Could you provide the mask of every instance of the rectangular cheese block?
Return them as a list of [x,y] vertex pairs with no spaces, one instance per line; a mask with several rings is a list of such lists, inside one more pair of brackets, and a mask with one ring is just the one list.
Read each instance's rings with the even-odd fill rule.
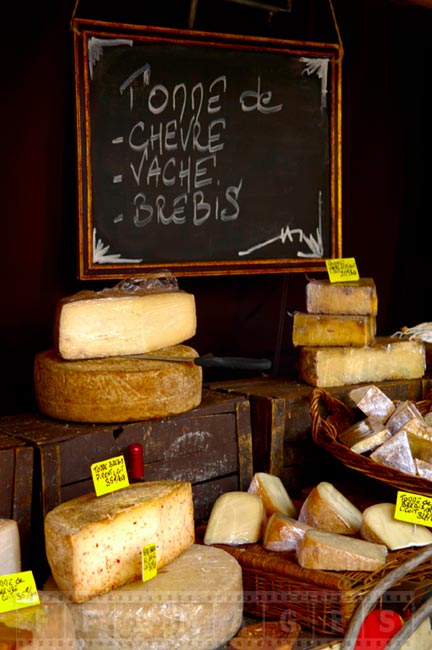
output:
[[321,314],[312,314],[301,312],[295,312],[293,319],[293,330],[292,337],[294,346],[367,346],[375,340],[376,328],[376,317],[371,315]]
[[156,560],[158,569],[168,564],[193,544],[195,535],[191,484],[185,481],[163,481],[132,484],[128,487],[97,497],[92,493],[63,502],[48,513],[45,518],[45,542],[47,559],[57,585],[73,602],[82,602],[142,577],[142,550],[145,545],[156,544]]
[[307,346],[299,348],[298,367],[300,378],[309,385],[323,388],[353,384],[396,380],[421,378],[424,374],[426,365],[424,344],[420,341],[378,337],[371,346],[359,347],[341,347],[323,346],[317,347]]
[[179,344],[194,336],[196,332],[196,311],[194,295],[179,290],[155,293],[137,292],[132,293],[115,289],[97,292],[82,291],[61,301],[57,306],[54,330],[55,347],[63,359],[71,360],[115,356],[143,354],[155,350]]
[[332,283],[327,279],[311,279],[306,286],[306,309],[308,313],[337,314],[366,314],[377,315],[378,307],[378,301],[376,287],[373,278],[361,278],[357,281]]

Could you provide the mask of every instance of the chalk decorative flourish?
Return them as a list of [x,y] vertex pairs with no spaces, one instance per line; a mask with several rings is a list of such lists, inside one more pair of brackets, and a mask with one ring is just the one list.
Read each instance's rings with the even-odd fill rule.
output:
[[133,263],[140,263],[144,260],[140,259],[136,259],[122,258],[120,254],[108,254],[110,247],[109,245],[104,245],[101,239],[97,239],[96,228],[93,228],[93,263],[98,264],[110,264]]

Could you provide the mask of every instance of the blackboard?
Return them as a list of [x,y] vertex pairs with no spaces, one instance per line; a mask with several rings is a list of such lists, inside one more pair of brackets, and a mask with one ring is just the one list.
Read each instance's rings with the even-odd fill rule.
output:
[[337,44],[316,44],[159,28],[101,23],[76,19],[74,26],[75,86],[77,125],[79,265],[79,278],[125,277],[142,271],[168,267],[178,275],[325,270],[325,259],[341,256],[340,139],[340,52]]

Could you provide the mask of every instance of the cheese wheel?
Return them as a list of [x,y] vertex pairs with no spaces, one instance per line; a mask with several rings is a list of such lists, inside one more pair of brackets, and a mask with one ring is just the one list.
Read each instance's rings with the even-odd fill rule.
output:
[[146,353],[154,350],[179,344],[193,337],[196,332],[196,310],[194,296],[181,290],[173,290],[153,293],[135,286],[131,292],[126,284],[126,288],[104,289],[98,292],[83,291],[63,299],[57,306],[54,329],[54,346],[62,358],[72,360]]
[[[183,413],[199,405],[202,397],[202,368],[192,362],[173,362],[150,360],[137,357],[114,357],[76,361],[65,361],[53,349],[36,354],[34,365],[34,382],[36,401],[41,412],[53,418],[61,420],[83,422],[125,422],[167,417]],[[178,345],[158,351],[161,355],[175,358],[196,357],[198,352],[188,346]]]
[[76,650],[78,646],[73,619],[68,603],[58,594],[49,594],[39,591],[38,593],[40,604],[6,612],[0,613],[0,646],[1,650],[44,650],[48,648],[60,648],[66,650]]
[[357,533],[360,528],[362,520],[362,512],[334,486],[330,483],[323,481],[312,489],[305,500],[302,506],[298,517],[299,521],[320,529],[335,533],[349,535]]
[[[197,650],[212,650],[223,646],[238,630],[242,623],[243,601],[242,570],[236,559],[222,549],[194,544],[149,581],[138,581],[119,588],[107,594],[95,597],[83,603],[70,605],[81,650],[100,650],[104,648],[119,650]],[[44,588],[50,590],[57,587],[50,580]]]
[[21,560],[20,539],[18,525],[16,521],[11,519],[0,519],[0,576],[8,574],[20,572],[21,570]]
[[45,521],[45,542],[47,559],[56,583],[72,601],[81,602],[138,579],[142,574],[142,548],[149,544],[155,544],[157,568],[161,568],[176,558],[194,543],[195,534],[193,512],[192,488],[190,483],[178,481],[158,481],[130,485],[120,490],[97,497],[91,493],[62,503],[46,514]]
[[386,563],[387,547],[382,544],[377,544],[348,536],[317,529],[311,529],[306,532],[297,549],[297,560],[302,568],[336,571],[375,571]]

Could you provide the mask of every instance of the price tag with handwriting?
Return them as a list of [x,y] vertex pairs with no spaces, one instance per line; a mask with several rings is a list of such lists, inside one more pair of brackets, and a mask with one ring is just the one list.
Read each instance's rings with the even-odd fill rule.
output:
[[432,526],[432,498],[412,493],[399,491],[397,494],[395,513],[394,517],[397,519],[415,524],[419,524],[427,526]]
[[144,546],[142,550],[142,579],[144,582],[151,579],[157,575],[156,544],[149,544]]
[[40,604],[39,597],[33,574],[30,570],[22,572],[4,575],[0,576],[0,612],[5,612],[32,606]]
[[125,487],[129,486],[129,481],[124,456],[121,455],[110,459],[92,464],[91,469],[96,495],[99,496],[112,492]]
[[356,263],[354,258],[339,258],[335,259],[325,260],[330,282],[338,282],[355,281],[359,280],[359,275]]

